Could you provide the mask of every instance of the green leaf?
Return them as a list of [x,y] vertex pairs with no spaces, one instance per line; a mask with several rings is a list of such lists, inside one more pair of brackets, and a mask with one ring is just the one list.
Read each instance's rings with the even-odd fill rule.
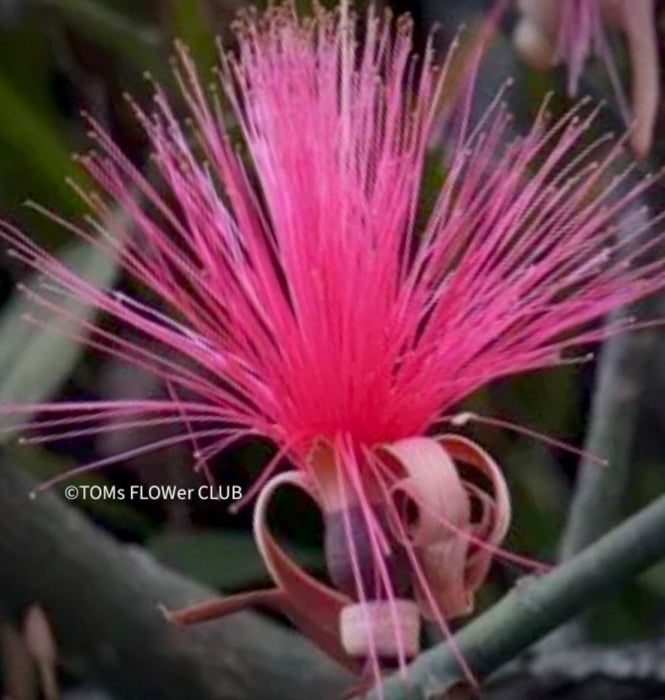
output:
[[[0,403],[38,403],[46,400],[56,392],[70,374],[81,354],[83,349],[80,343],[68,337],[67,333],[75,330],[79,323],[72,318],[59,318],[58,329],[38,327],[26,320],[27,315],[47,324],[53,314],[17,292],[5,307],[0,318]],[[67,267],[99,288],[107,288],[115,281],[117,270],[117,263],[110,255],[84,242],[77,242],[62,255],[61,260]],[[35,273],[26,285],[30,288],[38,290],[41,295],[52,297],[62,310],[72,314],[76,319],[90,321],[95,316],[95,309],[78,299],[53,297],[51,292],[39,288],[43,279],[42,275]],[[2,438],[6,440],[13,432],[10,428],[31,417],[24,414],[18,416],[0,415],[0,428],[4,430]]]

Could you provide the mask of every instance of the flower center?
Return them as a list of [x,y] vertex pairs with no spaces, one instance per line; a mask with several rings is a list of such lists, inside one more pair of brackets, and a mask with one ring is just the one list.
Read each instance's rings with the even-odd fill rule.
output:
[[[378,505],[371,508],[372,519],[370,525],[368,515],[358,504],[345,509],[325,513],[325,558],[330,578],[336,588],[356,601],[363,597],[370,601],[412,597],[411,568],[407,550],[393,536],[383,507]],[[390,550],[387,555],[380,545],[379,530],[387,540]]]

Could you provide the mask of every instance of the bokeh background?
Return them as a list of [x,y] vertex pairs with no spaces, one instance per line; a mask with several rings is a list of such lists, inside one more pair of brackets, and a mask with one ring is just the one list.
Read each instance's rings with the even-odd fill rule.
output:
[[[146,73],[169,88],[173,86],[169,63],[176,37],[188,43],[203,74],[212,80],[216,36],[232,46],[231,21],[244,0],[0,0],[0,213],[19,225],[36,241],[103,286],[131,287],[113,264],[24,203],[28,200],[79,220],[86,210],[66,180],[85,182],[70,154],[90,148],[82,112],[93,114],[141,167],[146,167],[145,142],[125,103],[125,93],[146,104],[151,90]],[[62,539],[45,540],[42,528],[62,529],[67,510],[53,506],[53,522],[33,527],[28,498],[21,502],[0,501],[0,681],[5,697],[21,700],[39,698],[210,697],[186,674],[175,674],[165,687],[162,668],[154,659],[146,662],[145,651],[155,640],[112,633],[97,621],[94,597],[111,601],[107,613],[121,625],[132,596],[120,606],[114,596],[119,572],[110,555],[107,577],[103,575],[108,540],[89,540],[77,550],[77,527],[66,536],[72,548],[60,550]],[[593,449],[619,465],[620,474],[609,496],[609,516],[589,511],[586,518],[603,530],[665,490],[665,331],[654,329],[620,341],[606,360],[605,394],[597,399],[602,355],[584,364],[499,382],[471,398],[464,408],[523,424],[579,447],[591,440]],[[268,584],[250,533],[251,508],[232,517],[220,503],[81,500],[69,506],[129,551],[141,548],[170,570],[211,589],[232,592]],[[27,275],[21,264],[0,253],[0,401],[164,395],[167,389],[149,375],[93,353],[60,335],[25,322],[34,311],[14,286]],[[506,472],[516,505],[507,547],[551,563],[559,556],[580,462],[578,457],[509,431],[471,427],[465,430],[497,457]],[[85,461],[102,458],[167,435],[126,430],[40,445],[18,445],[16,423],[2,416],[1,477],[15,479],[0,492],[6,500],[31,490],[31,480],[41,481]],[[591,641],[618,649],[665,634],[665,565],[655,568],[590,611],[587,619]],[[510,76],[516,81],[508,94],[519,130],[551,89],[557,91],[552,110],[566,110],[564,70],[541,74],[526,67],[515,53],[510,39],[516,16],[514,8],[505,17],[478,80],[479,109]],[[71,481],[75,484],[174,484],[193,487],[203,482],[191,470],[191,449],[183,447],[143,455]],[[304,564],[323,577],[320,519],[316,511],[291,493],[277,497],[274,528]],[[464,21],[472,34],[486,3],[463,0],[399,0],[393,9],[413,12],[421,40],[435,21],[440,23],[439,42],[443,48]],[[220,482],[248,485],[274,452],[270,445],[246,441],[211,464]],[[596,100],[607,100],[598,129],[623,130],[602,65],[592,64],[582,86]],[[486,608],[527,572],[499,562],[480,596],[478,612]],[[302,697],[283,686],[247,688],[244,697]],[[600,427],[600,441],[587,433],[600,403],[611,402],[609,424]],[[100,547],[94,576],[85,581],[76,554],[85,558]],[[665,163],[661,132],[642,172]],[[662,318],[665,304],[653,299],[637,312]],[[665,697],[665,681],[649,678],[648,697]],[[119,574],[140,580],[138,559]],[[50,506],[63,492],[60,487],[37,500]],[[648,205],[659,208],[663,192],[657,187]],[[647,693],[641,681],[627,679],[633,691]],[[106,643],[111,652],[106,661],[94,645]],[[616,41],[619,68],[625,72],[623,49]],[[196,653],[224,656],[224,649],[214,648]],[[54,652],[38,651],[53,636]],[[218,697],[243,696],[226,688]]]

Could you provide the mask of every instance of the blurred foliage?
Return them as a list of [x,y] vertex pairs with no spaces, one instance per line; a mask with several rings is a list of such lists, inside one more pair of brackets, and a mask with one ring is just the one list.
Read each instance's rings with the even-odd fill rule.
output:
[[4,211],[15,209],[15,204],[29,197],[72,211],[74,207],[72,194],[65,184],[65,175],[71,174],[70,145],[66,142],[67,124],[53,89],[53,61],[47,41],[34,41],[36,26],[27,20],[16,27],[0,27],[0,42],[6,55],[12,56],[12,61],[2,61],[0,67],[0,143],[2,147],[0,162],[0,201]]
[[[159,560],[176,570],[205,584],[226,591],[237,591],[253,587],[273,585],[268,577],[262,560],[257,551],[251,534],[219,530],[196,530],[191,532],[165,533],[158,534],[148,540],[147,545]],[[324,571],[321,551],[282,543],[286,550],[303,566],[320,574]]]
[[[84,346],[70,335],[76,328],[76,321],[66,317],[90,320],[94,311],[75,298],[61,296],[43,288],[40,274],[34,274],[26,283],[27,288],[35,291],[63,312],[63,317],[58,319],[57,328],[52,328],[48,323],[54,317],[51,309],[42,307],[20,291],[6,304],[0,318],[0,402],[9,402],[39,403],[54,395],[71,372],[83,353]],[[97,288],[109,288],[115,280],[117,269],[115,260],[106,253],[85,242],[76,242],[63,252],[60,259],[71,269],[75,271]],[[5,415],[0,418],[0,429],[5,438],[13,434],[9,428],[18,418]],[[32,416],[24,414],[18,420],[27,422]]]
[[202,2],[191,2],[191,0],[174,0],[171,4],[171,12],[174,29],[178,39],[182,40],[192,53],[198,67],[205,79],[210,73],[216,62],[217,54],[213,24],[210,14],[211,8]]

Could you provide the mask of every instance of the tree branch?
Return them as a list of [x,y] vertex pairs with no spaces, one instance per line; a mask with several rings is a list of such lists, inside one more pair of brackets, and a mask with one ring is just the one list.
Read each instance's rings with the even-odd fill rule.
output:
[[68,669],[89,673],[122,698],[173,700],[192,698],[199,700],[243,699],[275,700],[304,696],[331,698],[343,691],[351,679],[302,637],[248,612],[187,629],[168,624],[157,608],[158,603],[175,608],[211,597],[214,593],[162,567],[139,548],[121,545],[92,526],[76,509],[66,506],[55,494],[45,494],[32,501],[27,497],[34,484],[4,463],[0,471],[0,607],[6,615],[15,616],[37,601],[49,617],[58,643],[61,661]]
[[514,698],[536,697],[543,700],[565,697],[569,700],[592,700],[606,696],[616,700],[643,700],[647,698],[663,697],[665,690],[665,638],[609,647],[604,647],[582,644],[552,652],[540,649],[534,654],[523,655],[520,659],[508,665],[504,671],[494,675],[483,696],[485,700],[510,700]]
[[[661,496],[650,505],[561,566],[543,577],[524,579],[500,602],[464,628],[455,638],[456,645],[472,669],[479,677],[483,677],[500,667],[527,647],[602,596],[607,594],[665,556],[665,496]],[[463,679],[449,644],[442,644],[422,654],[410,667],[406,685],[397,675],[392,677],[384,684],[384,697],[388,700],[419,700],[434,693],[442,693],[453,684]]]

